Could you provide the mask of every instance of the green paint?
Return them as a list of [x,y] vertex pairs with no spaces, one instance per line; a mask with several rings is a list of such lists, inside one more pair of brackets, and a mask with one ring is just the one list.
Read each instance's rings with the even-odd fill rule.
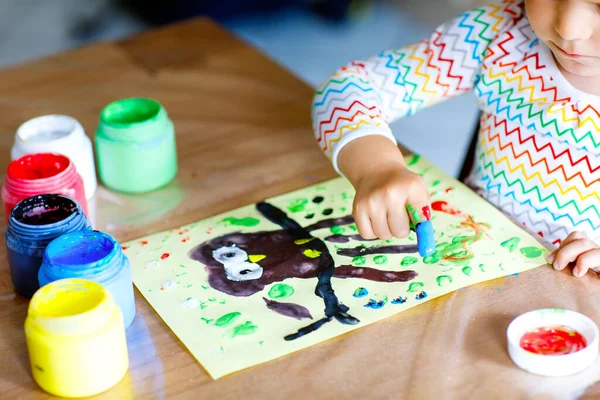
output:
[[501,243],[501,246],[509,249],[509,252],[513,252],[517,248],[520,241],[520,238],[518,237],[513,237]]
[[479,264],[479,268],[481,271],[482,272],[486,272],[485,269],[485,265],[483,264]]
[[300,198],[298,199],[292,200],[287,206],[288,210],[293,213],[301,212],[305,210],[306,206],[309,202],[309,200],[305,198]]
[[220,304],[226,304],[226,300],[225,299],[219,300],[218,304],[219,303]]
[[353,224],[354,225],[350,225],[349,228],[354,231],[356,232],[358,231],[357,226]]
[[186,268],[184,265],[180,264],[181,269],[182,268]]
[[176,274],[176,277],[178,277],[182,276],[187,275],[187,272],[183,272],[185,273]]
[[415,257],[411,256],[407,256],[402,259],[401,264],[403,266],[409,266],[418,262],[418,259]]
[[277,299],[284,299],[290,297],[294,292],[294,290],[292,286],[286,284],[280,283],[282,284],[277,284],[272,287],[269,291],[268,295],[270,298]]
[[346,229],[340,226],[334,226],[330,228],[330,230],[333,234],[340,235],[344,233]]
[[203,317],[200,319],[206,323],[206,324],[210,324],[213,320],[214,319],[208,319]]
[[259,344],[259,345],[263,345],[264,343],[264,341],[260,341]]
[[211,302],[215,302],[218,300],[215,298],[209,298],[208,301]]
[[248,217],[240,219],[232,217],[228,218],[226,218],[221,221],[221,223],[223,223],[234,226],[239,226],[250,227],[257,226],[260,222],[261,221],[255,218],[249,217]]
[[366,261],[366,257],[362,256],[357,256],[352,259],[352,263],[356,265],[356,266],[360,266],[365,265]]
[[503,264],[501,263],[500,262],[499,267],[500,269],[504,271]]
[[207,308],[208,306],[205,302],[201,302],[200,307],[201,310],[203,310]]
[[437,180],[432,183],[432,187],[439,186],[437,185],[441,184],[441,181],[439,180]]
[[521,254],[526,257],[529,258],[536,258],[542,255],[543,254],[543,250],[539,248],[531,246],[529,247],[525,247],[520,249]]
[[209,286],[201,285],[202,289],[206,290],[209,289]]
[[373,260],[374,260],[375,264],[380,265],[386,264],[388,262],[388,258],[387,257],[382,255],[377,255],[379,256],[375,256]]
[[222,327],[226,327],[233,323],[237,318],[241,316],[241,312],[233,312],[226,314],[217,319],[216,323],[215,321],[215,326]]
[[152,292],[151,288],[150,290],[149,288],[148,292]]
[[344,207],[341,207],[340,210],[343,214],[345,212],[348,210]]
[[191,287],[194,285],[191,284],[189,284],[185,286],[186,289]]
[[415,292],[422,291],[420,290],[424,287],[424,283],[422,282],[413,282],[409,284],[408,292]]
[[428,168],[421,173],[419,175],[422,177],[428,173],[431,169],[432,168]]
[[466,266],[462,268],[462,271],[465,275],[470,277],[471,275],[470,276],[472,269],[470,266]]
[[413,155],[409,162],[408,161],[407,166],[412,166],[416,165],[419,161],[420,160],[420,156],[415,154],[416,155]]
[[232,338],[242,335],[246,335],[250,334],[255,333],[258,328],[258,326],[254,325],[251,321],[247,321],[243,324],[239,325],[234,328],[232,334]]
[[436,283],[437,281],[438,286],[445,286],[452,283],[453,279],[451,276],[447,275],[441,275],[436,278]]

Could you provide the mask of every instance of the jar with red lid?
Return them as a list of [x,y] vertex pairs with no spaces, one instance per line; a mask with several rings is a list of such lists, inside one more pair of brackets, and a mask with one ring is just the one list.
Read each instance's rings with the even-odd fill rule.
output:
[[11,211],[18,202],[32,196],[51,193],[64,195],[72,198],[78,202],[87,216],[88,210],[82,177],[78,173],[73,162],[65,156],[52,153],[37,153],[23,156],[11,162],[8,167],[4,183],[1,188],[1,193],[6,221]]

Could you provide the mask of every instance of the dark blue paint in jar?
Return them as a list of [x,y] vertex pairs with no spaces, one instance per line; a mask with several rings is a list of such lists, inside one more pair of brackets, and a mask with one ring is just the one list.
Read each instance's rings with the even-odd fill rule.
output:
[[129,260],[124,254],[121,246],[116,240],[106,233],[88,230],[67,233],[55,239],[47,246],[38,276],[40,285],[43,286],[54,281],[67,278],[76,278],[92,280],[101,284],[109,291],[122,312],[125,328],[129,327],[135,316],[135,304],[131,268]]
[[15,291],[30,298],[39,287],[38,272],[42,262],[45,249],[50,242],[59,236],[67,232],[91,229],[91,224],[78,203],[70,197],[53,194],[46,194],[30,197],[16,204],[12,210],[8,220],[8,225],[5,235],[10,272]]

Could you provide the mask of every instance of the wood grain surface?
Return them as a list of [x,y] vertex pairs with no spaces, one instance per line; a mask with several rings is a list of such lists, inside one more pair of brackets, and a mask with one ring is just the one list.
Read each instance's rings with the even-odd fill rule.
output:
[[[333,169],[314,141],[310,121],[310,108],[313,90],[275,62],[206,19],[197,19],[116,42],[103,43],[0,71],[0,168],[6,169],[16,128],[29,118],[50,113],[68,114],[81,121],[89,136],[93,137],[100,111],[108,102],[127,97],[150,97],[162,102],[175,124],[180,168],[176,181],[160,191],[143,196],[124,196],[100,188],[92,204],[95,226],[122,241],[196,221],[241,206],[335,177]],[[229,399],[464,399],[577,398],[590,386],[587,397],[598,391],[592,384],[600,378],[600,363],[577,376],[553,379],[534,376],[518,369],[507,356],[505,335],[508,324],[516,315],[536,308],[561,307],[578,310],[600,323],[600,281],[591,275],[579,280],[544,266],[516,277],[503,278],[458,291],[379,322],[289,356],[213,381],[137,292],[137,317],[127,332],[131,369],[119,384],[97,397],[105,399],[152,398]],[[27,300],[13,294],[4,245],[0,249],[0,399],[51,399],[32,381],[23,331]]]

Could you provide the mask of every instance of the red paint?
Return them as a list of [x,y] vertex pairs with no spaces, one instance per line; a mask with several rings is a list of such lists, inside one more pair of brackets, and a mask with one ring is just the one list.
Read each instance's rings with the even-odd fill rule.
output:
[[144,240],[140,242],[142,246],[146,246],[148,243],[148,241]]
[[578,332],[568,327],[557,325],[553,326],[541,327],[527,332],[520,340],[520,346],[525,350],[533,353],[545,355],[557,355],[574,353],[585,348],[587,344],[585,337]]
[[160,258],[163,260],[164,260],[170,257],[170,254],[169,253],[166,253],[162,254]]
[[128,246],[124,246],[122,247],[123,251],[129,250],[128,249],[129,247]]
[[433,205],[432,206],[433,210],[446,213],[447,214],[459,216],[464,216],[463,212],[457,209],[456,209],[450,205],[445,201],[436,201],[431,204]]
[[422,211],[424,216],[427,220],[431,220],[431,211],[429,206],[426,206],[422,208]]
[[190,237],[186,237],[181,240],[184,244],[185,243],[188,242],[190,239]]
[[189,231],[190,230],[186,229],[181,231],[177,234],[182,235],[189,232]]
[[66,156],[49,153],[37,153],[27,155],[11,162],[8,166],[4,183],[2,187],[2,199],[4,204],[5,218],[9,215],[12,209],[20,201],[33,196],[50,193],[66,195],[76,200],[82,208],[85,214],[89,213],[83,186],[83,180],[77,172],[74,164]]
[[543,232],[539,231],[541,232],[537,232],[538,235],[543,238],[544,237]]
[[453,188],[449,187],[451,188],[448,188],[444,191],[447,193],[449,193],[453,191]]

